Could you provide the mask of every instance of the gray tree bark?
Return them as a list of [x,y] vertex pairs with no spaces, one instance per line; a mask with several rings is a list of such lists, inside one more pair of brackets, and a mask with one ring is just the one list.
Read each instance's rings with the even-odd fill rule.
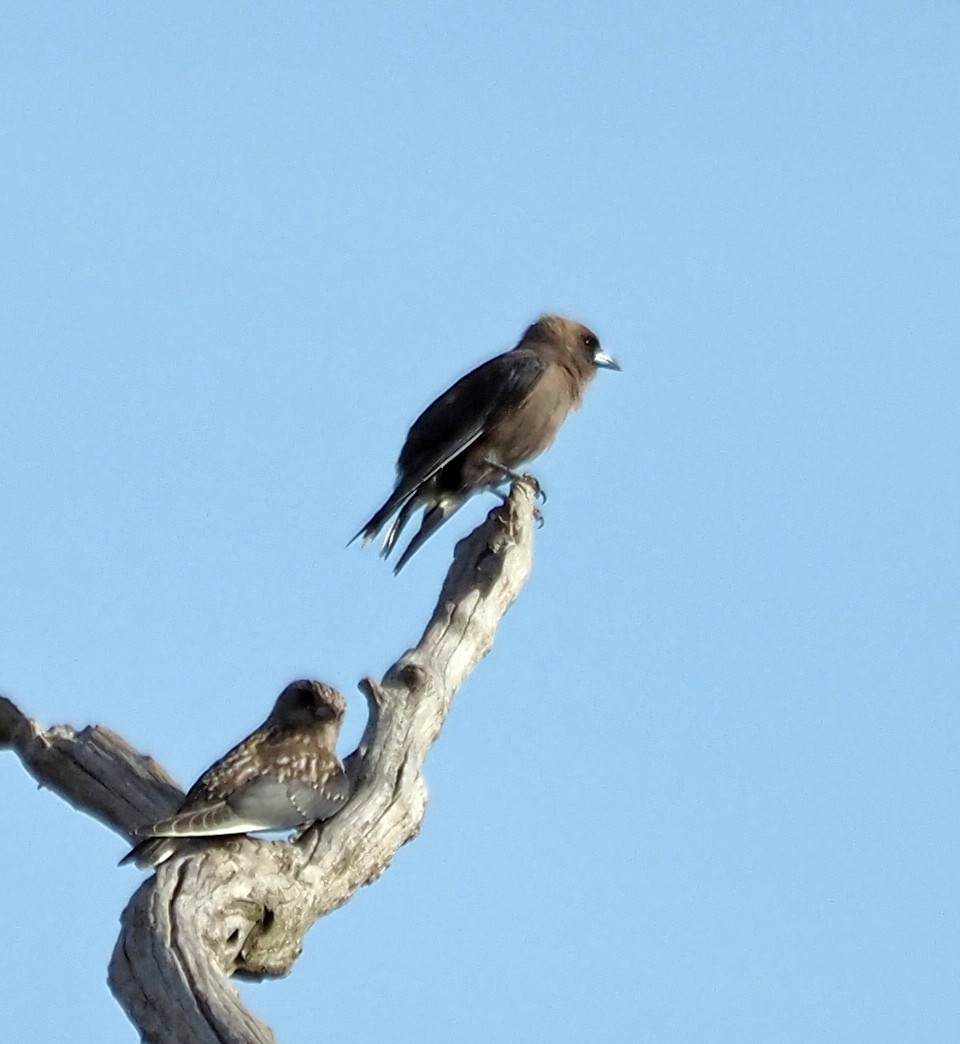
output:
[[[531,486],[516,482],[505,505],[495,508],[475,531],[459,543],[432,616],[418,644],[395,661],[380,683],[366,678],[359,685],[368,702],[369,719],[359,747],[345,761],[356,787],[350,801],[335,818],[305,831],[297,840],[280,842],[246,838],[196,846],[171,858],[138,888],[121,916],[121,931],[108,968],[110,988],[146,1041],[155,1044],[261,1044],[276,1041],[271,1029],[245,1008],[229,977],[260,979],[287,975],[300,954],[306,932],[316,920],[347,902],[360,886],[373,882],[387,867],[398,849],[418,834],[428,798],[421,765],[441,730],[457,691],[492,646],[498,625],[530,575],[535,504]],[[103,726],[42,728],[0,696],[0,748],[12,748],[39,783],[122,834],[167,815],[181,803],[183,792],[157,762],[133,749],[123,738]]]

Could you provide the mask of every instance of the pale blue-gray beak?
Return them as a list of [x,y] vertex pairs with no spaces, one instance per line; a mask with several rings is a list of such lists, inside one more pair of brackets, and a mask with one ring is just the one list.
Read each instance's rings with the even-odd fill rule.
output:
[[600,350],[594,356],[594,363],[597,368],[606,368],[618,371],[622,369],[618,362],[604,350]]

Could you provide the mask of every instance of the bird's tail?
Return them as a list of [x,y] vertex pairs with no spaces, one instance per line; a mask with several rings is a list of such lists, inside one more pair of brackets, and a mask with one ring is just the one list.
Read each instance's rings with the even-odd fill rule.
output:
[[439,527],[451,517],[469,498],[462,496],[447,496],[438,500],[425,513],[420,528],[401,555],[394,568],[394,574],[398,574],[412,556]]
[[120,861],[118,865],[125,865],[133,863],[142,868],[155,868],[174,854],[177,848],[177,841],[172,838],[149,838],[140,842],[129,851]]
[[416,496],[411,496],[403,505],[387,532],[380,553],[381,557],[387,558],[391,552],[411,516],[421,505],[421,499]]
[[363,527],[349,540],[347,546],[353,544],[357,539],[362,537],[362,542],[364,546],[375,537],[390,518],[411,495],[409,491],[404,492],[397,488],[388,498],[384,504],[380,507]]

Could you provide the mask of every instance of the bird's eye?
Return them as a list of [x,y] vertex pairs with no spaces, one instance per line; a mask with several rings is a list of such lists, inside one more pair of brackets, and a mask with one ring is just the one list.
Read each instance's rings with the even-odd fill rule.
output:
[[585,334],[582,339],[585,347],[592,351],[594,351],[599,348],[599,340],[594,334]]

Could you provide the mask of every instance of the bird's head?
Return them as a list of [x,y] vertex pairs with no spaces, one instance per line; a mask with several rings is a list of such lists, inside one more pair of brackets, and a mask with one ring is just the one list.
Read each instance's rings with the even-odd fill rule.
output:
[[304,679],[293,682],[284,689],[278,698],[270,715],[270,723],[287,728],[310,728],[322,723],[331,723],[338,729],[346,710],[346,700],[337,690],[326,684],[315,680]]
[[597,335],[587,327],[577,321],[555,315],[544,315],[529,327],[522,338],[519,346],[546,345],[569,358],[579,370],[588,375],[598,368],[606,368],[619,371],[621,367],[614,358],[603,349]]

